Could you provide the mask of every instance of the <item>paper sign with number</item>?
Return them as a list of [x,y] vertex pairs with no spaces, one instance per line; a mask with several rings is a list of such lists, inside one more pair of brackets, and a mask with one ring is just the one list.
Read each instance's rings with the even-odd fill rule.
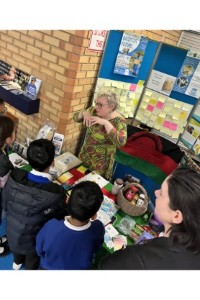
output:
[[106,30],[93,30],[92,33],[90,40],[89,47],[88,49],[92,51],[101,52],[103,51],[104,43],[106,38],[107,32]]

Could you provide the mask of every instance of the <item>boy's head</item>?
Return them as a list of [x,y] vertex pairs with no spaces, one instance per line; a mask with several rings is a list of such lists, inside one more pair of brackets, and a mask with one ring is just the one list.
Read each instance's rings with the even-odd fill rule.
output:
[[83,222],[88,220],[96,214],[100,207],[103,200],[103,194],[98,184],[94,182],[90,181],[85,181],[78,183],[73,189],[68,202],[70,214],[73,218]]
[[46,139],[37,139],[39,140],[32,141],[29,146],[27,152],[27,159],[32,168],[40,172],[42,172],[44,171],[51,166],[54,160],[55,152],[55,148],[54,144],[50,141]]

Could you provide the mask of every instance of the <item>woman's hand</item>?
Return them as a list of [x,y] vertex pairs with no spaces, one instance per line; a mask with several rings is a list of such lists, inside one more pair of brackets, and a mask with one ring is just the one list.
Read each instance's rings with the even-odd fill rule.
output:
[[108,121],[102,118],[96,116],[92,116],[91,115],[90,120],[91,125],[98,124],[106,126],[105,125],[107,121],[108,123]]
[[107,133],[108,133],[112,130],[113,126],[108,120],[95,116],[91,116],[90,120],[90,124],[92,125],[99,124],[104,126]]
[[92,125],[91,122],[91,117],[92,117],[90,113],[87,111],[83,111],[82,114],[83,119],[83,123],[86,127],[90,127]]

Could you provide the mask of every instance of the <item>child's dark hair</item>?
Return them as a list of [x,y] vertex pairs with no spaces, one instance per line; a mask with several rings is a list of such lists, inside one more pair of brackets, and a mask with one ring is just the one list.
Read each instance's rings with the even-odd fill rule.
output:
[[55,152],[55,148],[54,144],[50,141],[46,139],[39,139],[31,142],[28,148],[27,153],[27,159],[32,168],[40,172],[42,172],[49,167],[50,167],[54,160]]
[[73,188],[73,189],[69,198],[69,202],[68,202],[70,214],[73,218],[83,222],[88,220],[96,214],[100,207],[103,200],[103,194],[98,184],[94,182],[90,181],[84,181],[79,183]]
[[6,116],[0,116],[0,148],[2,148],[3,147],[5,143],[7,138],[12,136],[12,134],[15,128],[15,125],[13,120]]

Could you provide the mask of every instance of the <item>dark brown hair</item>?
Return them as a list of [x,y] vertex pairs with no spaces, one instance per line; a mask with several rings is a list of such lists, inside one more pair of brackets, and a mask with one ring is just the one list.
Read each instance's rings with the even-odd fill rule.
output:
[[179,167],[172,172],[167,181],[168,183],[168,192],[170,201],[169,206],[172,210],[180,210],[183,216],[183,221],[179,224],[172,224],[170,230],[169,236],[174,240],[182,244],[187,248],[196,253],[200,251],[200,174],[193,170],[189,168],[185,167]]
[[2,148],[3,147],[5,143],[7,138],[10,137],[11,137],[15,127],[14,122],[13,120],[6,116],[0,116],[0,148]]

